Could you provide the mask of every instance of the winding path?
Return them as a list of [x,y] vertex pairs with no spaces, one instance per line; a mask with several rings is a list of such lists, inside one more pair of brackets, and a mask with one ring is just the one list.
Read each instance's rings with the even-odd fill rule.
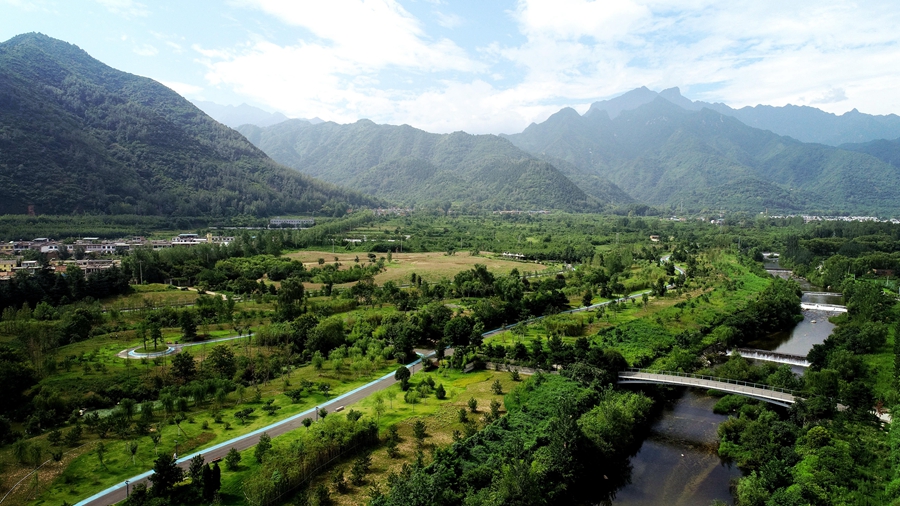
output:
[[[241,451],[249,448],[257,444],[262,433],[266,432],[272,438],[302,427],[302,421],[307,418],[316,419],[317,408],[312,408],[303,412],[249,433],[181,457],[176,460],[178,466],[186,470],[191,459],[197,455],[202,455],[207,462],[224,458],[231,448]],[[397,382],[394,378],[394,371],[386,375],[358,388],[354,389],[318,406],[330,409],[355,403],[378,391],[386,389]],[[106,506],[117,503],[126,499],[126,485],[123,481],[79,502],[74,506]],[[147,483],[151,470],[128,479],[130,488],[140,483]],[[413,374],[422,370],[422,359],[432,357],[433,352],[407,365]]]
[[[303,419],[316,417],[317,408],[313,408],[249,433],[179,458],[175,461],[180,467],[186,470],[191,459],[201,454],[207,462],[224,458],[232,447],[240,451],[256,445],[261,434],[265,432],[272,438],[302,427]],[[126,481],[129,487],[148,482],[148,477],[154,472],[150,470],[118,483],[79,502],[74,506],[106,506],[126,500]],[[378,391],[386,389],[397,382],[393,372],[324,403],[317,407],[337,407],[353,404]],[[648,290],[612,300],[563,312],[563,314],[587,311],[608,305],[614,302],[623,302],[651,292]],[[235,336],[212,340],[172,345],[171,350],[160,354],[165,355],[176,353],[186,347],[239,339],[247,336]],[[407,365],[413,374],[420,371],[422,360],[434,356],[432,352]],[[131,354],[141,346],[127,349],[116,355],[122,358],[146,358],[138,354]],[[513,328],[517,323],[482,333],[482,338]],[[518,323],[530,323],[545,318],[541,316]],[[684,274],[682,268],[674,267],[680,274]],[[669,256],[665,256],[662,261],[668,260]],[[451,348],[447,354],[453,354]]]

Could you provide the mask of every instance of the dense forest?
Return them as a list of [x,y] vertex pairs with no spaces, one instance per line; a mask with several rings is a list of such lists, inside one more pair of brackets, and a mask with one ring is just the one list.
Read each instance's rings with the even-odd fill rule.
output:
[[117,71],[96,60],[77,47],[40,34],[22,34],[0,45],[0,213],[26,214],[31,206],[39,214],[86,213],[224,217],[236,215],[268,216],[283,213],[317,211],[340,216],[347,208],[376,204],[374,200],[313,179],[276,164],[236,132],[216,122],[173,91],[152,80]]
[[606,205],[628,203],[631,199],[608,181],[596,183],[588,190],[575,185],[557,168],[522,151],[504,139],[491,135],[471,135],[461,132],[442,135],[429,133],[407,126],[378,125],[366,119],[346,126],[333,123],[311,124],[299,120],[285,122],[265,128],[246,125],[238,130],[275,160],[310,175],[391,201],[412,205],[445,202],[464,209],[558,209],[573,212],[592,212]]
[[[541,124],[533,124],[521,133],[505,137],[517,146],[542,158],[565,161],[580,168],[581,172],[607,178],[638,201],[653,205],[676,206],[696,211],[725,209],[758,212],[770,211],[793,212],[800,210],[815,214],[864,213],[882,215],[895,213],[897,197],[891,183],[897,173],[887,149],[880,144],[852,151],[815,144],[804,144],[794,139],[751,127],[734,118],[709,109],[687,110],[660,96],[640,106],[623,112],[611,119],[605,110],[592,110],[582,116],[572,109],[563,109]],[[575,184],[581,184],[578,175],[571,175]]]
[[[610,501],[631,478],[629,463],[658,415],[680,395],[670,388],[616,386],[617,373],[628,367],[708,375],[789,389],[804,398],[788,410],[733,396],[722,396],[714,409],[731,417],[719,427],[718,454],[743,470],[734,492],[739,505],[855,504],[867,500],[885,504],[896,495],[888,432],[881,429],[871,410],[896,404],[895,297],[896,283],[882,271],[895,268],[897,226],[883,223],[822,222],[729,214],[722,225],[635,216],[492,214],[449,216],[437,210],[403,217],[357,213],[303,230],[243,230],[229,245],[132,251],[119,257],[123,265],[85,277],[74,268],[62,275],[43,268],[0,284],[0,380],[14,391],[0,414],[0,454],[14,470],[29,468],[37,457],[76,453],[61,479],[45,492],[59,498],[100,490],[79,477],[89,471],[113,483],[153,466],[157,482],[137,488],[129,504],[202,504],[217,496],[239,503],[272,504],[294,501],[323,504],[330,495],[356,494],[352,502],[377,504],[592,504]],[[809,353],[810,371],[797,377],[788,367],[761,366],[723,352],[790,328],[801,318],[799,284],[771,276],[762,269],[762,251],[782,251],[782,264],[844,293],[848,314],[833,319],[835,332]],[[200,436],[234,438],[386,374],[398,380],[392,396],[369,399],[344,413],[315,412],[322,420],[214,464],[197,459],[182,469],[171,459],[173,439],[187,452],[204,447]],[[440,276],[415,267],[399,278],[392,271],[427,251],[447,260],[471,259]],[[114,355],[126,346],[135,351],[165,349],[172,342],[198,346],[170,356],[131,361]],[[479,404],[464,385],[473,374],[490,374],[490,397]],[[412,375],[406,366],[421,349],[436,349],[430,372]],[[486,252],[490,249],[521,252],[516,263]],[[123,447],[131,466],[109,465]],[[179,290],[168,282],[189,285],[206,294]],[[387,459],[397,466],[372,466],[372,459]],[[28,257],[47,265],[48,259],[32,251]],[[422,443],[433,430],[435,443]]]

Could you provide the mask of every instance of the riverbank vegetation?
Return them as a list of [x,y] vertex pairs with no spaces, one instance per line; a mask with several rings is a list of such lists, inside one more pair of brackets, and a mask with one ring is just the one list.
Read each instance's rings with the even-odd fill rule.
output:
[[[888,449],[886,435],[868,413],[873,406],[896,404],[893,298],[883,293],[887,283],[869,270],[839,281],[851,312],[840,318],[834,335],[810,353],[811,373],[796,379],[787,368],[755,367],[736,357],[722,364],[722,352],[791,327],[801,318],[797,283],[771,277],[760,267],[761,251],[783,249],[785,265],[810,265],[809,276],[835,276],[846,264],[802,251],[826,252],[812,242],[825,228],[869,249],[853,249],[856,259],[892,254],[888,240],[865,239],[876,232],[893,238],[891,227],[803,225],[790,220],[735,218],[721,226],[644,217],[570,215],[376,216],[364,212],[302,230],[239,231],[231,245],[134,252],[121,258],[122,267],[103,278],[54,274],[47,269],[1,284],[0,377],[12,392],[0,413],[2,482],[16,501],[40,504],[75,501],[154,466],[159,455],[187,454],[302,412],[414,360],[417,350],[436,350],[437,371],[407,381],[408,392],[392,386],[379,408],[371,398],[317,427],[273,439],[268,458],[246,450],[237,468],[196,466],[185,485],[173,480],[166,502],[197,503],[217,491],[226,504],[267,503],[290,488],[290,497],[320,501],[323,489],[339,504],[399,504],[481,502],[530,504],[528,498],[581,503],[607,500],[627,479],[627,458],[640,442],[653,406],[664,402],[666,389],[648,388],[646,395],[614,388],[618,372],[626,367],[706,373],[803,391],[808,399],[787,413],[726,396],[716,409],[735,416],[721,428],[721,453],[748,471],[736,490],[758,490],[785,495],[805,486],[800,497],[874,498],[887,489],[892,470],[875,462]],[[842,440],[852,458],[867,463],[844,487],[809,491],[823,478],[804,475],[824,453],[843,452]],[[777,455],[785,466],[767,472],[761,456],[782,442],[793,449]],[[588,487],[582,470],[608,464],[603,487]],[[148,352],[188,344],[176,355],[125,359],[121,351]],[[366,455],[372,460],[364,476],[351,480],[355,460]],[[417,420],[425,424],[430,446],[416,443]],[[343,444],[316,447],[325,436]],[[768,430],[766,445],[749,439]],[[562,375],[541,374],[521,383],[535,369]],[[403,458],[388,456],[395,444]]]

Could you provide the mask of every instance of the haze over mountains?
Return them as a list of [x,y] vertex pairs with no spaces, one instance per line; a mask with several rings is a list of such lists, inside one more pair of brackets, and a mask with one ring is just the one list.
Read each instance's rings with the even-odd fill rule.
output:
[[734,109],[724,104],[693,101],[681,95],[680,90],[676,87],[657,92],[641,87],[615,98],[593,103],[588,112],[603,110],[613,119],[624,111],[633,110],[660,97],[687,110],[698,111],[708,108],[727,116],[732,116],[749,126],[792,137],[803,142],[820,143],[835,146],[848,143],[859,143],[879,139],[892,139],[900,137],[900,117],[895,114],[885,115],[872,115],[861,113],[854,109],[842,115],[835,115],[813,107],[788,105],[781,107],[762,105]]
[[0,213],[24,214],[31,205],[38,214],[67,214],[77,212],[198,216],[267,215],[377,204],[375,200],[323,183],[273,162],[237,132],[214,121],[175,92],[153,80],[115,70],[94,59],[76,46],[37,33],[20,35],[0,44]]
[[[224,107],[202,102],[225,123],[242,123],[238,134],[158,82],[109,68],[73,45],[38,34],[24,34],[0,44],[0,213],[24,213],[32,205],[36,212],[65,214],[81,212],[199,216],[266,215],[317,211],[340,213],[349,206],[422,205],[474,210],[539,209],[591,212],[626,206],[649,205],[698,211],[801,212],[891,215],[900,213],[900,189],[896,185],[900,152],[900,122],[896,115],[873,116],[852,112],[837,117],[812,108],[761,106],[739,109],[687,100],[674,88],[657,93],[643,88],[594,104],[583,116],[569,107],[515,135],[432,134],[409,126],[378,125],[365,119],[348,125],[284,119],[250,106]],[[847,139],[862,139],[862,143],[843,143]],[[822,143],[801,142],[814,137]]]
[[[270,126],[291,119],[279,112],[270,112],[244,103],[238,106],[218,104],[210,101],[195,100],[191,102],[215,120],[233,129],[246,124],[262,127]],[[322,119],[316,118],[302,120],[314,124],[322,123]]]

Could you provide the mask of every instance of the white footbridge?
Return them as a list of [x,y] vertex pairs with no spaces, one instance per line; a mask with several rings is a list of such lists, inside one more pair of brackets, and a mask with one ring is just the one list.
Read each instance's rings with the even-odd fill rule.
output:
[[798,400],[802,400],[797,391],[753,383],[715,377],[668,371],[651,371],[640,369],[627,369],[619,373],[619,384],[656,384],[684,386],[709,390],[715,390],[748,397],[784,407],[788,407]]

